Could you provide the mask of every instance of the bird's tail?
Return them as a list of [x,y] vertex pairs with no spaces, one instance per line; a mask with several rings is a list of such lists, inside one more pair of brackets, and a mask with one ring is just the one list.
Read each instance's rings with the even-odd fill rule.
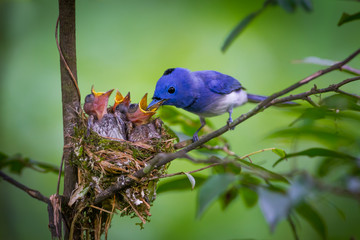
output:
[[[249,93],[247,94],[248,102],[257,103],[258,103],[266,99],[268,97],[266,96],[265,96],[250,94]],[[276,104],[276,106],[296,106],[301,105],[295,102],[289,101],[287,102]]]

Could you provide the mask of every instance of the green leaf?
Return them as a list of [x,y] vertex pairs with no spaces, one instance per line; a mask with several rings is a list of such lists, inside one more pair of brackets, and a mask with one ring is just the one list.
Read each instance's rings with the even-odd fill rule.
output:
[[282,193],[269,190],[270,189],[262,188],[258,188],[259,202],[260,207],[265,218],[270,227],[271,231],[273,231],[280,220],[287,218],[290,212],[291,205],[291,201],[288,197],[288,196]]
[[236,175],[230,174],[218,174],[210,177],[203,185],[200,189],[199,192],[198,199],[198,203],[197,218],[200,218],[207,208],[217,199],[224,193],[228,190],[229,186],[234,183],[237,179]]
[[329,200],[331,199],[325,199],[329,205],[335,209],[338,214],[342,219],[343,220],[345,221],[346,220],[346,216],[343,210],[341,209],[335,204],[331,201]]
[[9,157],[7,155],[2,152],[0,152],[0,169],[5,165],[6,161],[6,159]]
[[299,156],[318,157],[325,157],[340,158],[354,160],[356,159],[356,157],[343,153],[330,150],[322,148],[311,148],[306,150],[289,154],[277,160],[273,165],[274,167],[279,163],[285,159],[286,159]]
[[[349,163],[348,159],[340,158],[326,158],[321,161],[317,168],[317,175],[320,177],[324,177],[334,170],[338,170],[340,168],[338,167],[348,166],[347,162],[348,163]],[[351,162],[353,162],[352,160]]]
[[[189,184],[189,180],[188,177],[183,175],[183,176],[178,177],[174,177],[169,180],[165,180],[161,181],[160,182],[156,191],[158,194],[171,191],[175,191],[188,190],[192,188],[191,184]],[[193,174],[192,176],[195,180],[197,184],[196,183],[196,187],[200,186],[204,183],[207,178],[201,175],[199,175]]]
[[322,100],[320,103],[321,106],[324,106],[330,109],[343,110],[349,110],[360,111],[360,105],[358,104],[359,100],[357,98],[346,95],[340,94],[336,94],[331,96],[330,96],[323,99]]
[[356,135],[353,135],[353,132],[336,132],[335,129],[330,128],[324,125],[318,125],[320,126],[308,125],[302,126],[289,128],[277,131],[268,136],[270,138],[281,138],[287,140],[296,138],[298,140],[306,139],[307,140],[312,140],[316,142],[319,142],[326,145],[330,147],[341,146],[345,146],[351,144],[353,144],[357,137]]
[[35,161],[30,159],[29,163],[34,165],[40,168],[45,172],[51,172],[59,174],[57,173],[59,173],[59,169],[58,167],[51,164],[39,162]]
[[56,166],[46,163],[40,162],[33,160],[30,159],[26,157],[22,157],[20,154],[16,154],[12,156],[9,156],[4,153],[0,152],[0,169],[2,169],[6,167],[8,167],[11,172],[15,174],[21,174],[24,169],[26,168],[30,168],[37,171],[42,172],[53,172],[57,174],[59,173],[59,168]]
[[299,117],[292,122],[289,126],[294,126],[296,123],[301,122],[305,125],[313,125],[314,123],[314,121],[325,118],[328,114],[332,114],[334,112],[324,108],[308,108],[303,111],[303,112]]
[[281,157],[285,157],[286,155],[285,151],[281,149],[273,149],[272,152],[273,152],[279,156]]
[[305,202],[300,203],[295,209],[297,213],[313,227],[316,232],[320,235],[322,239],[327,239],[327,229],[325,223],[317,211],[313,208],[307,203]]
[[344,12],[341,17],[338,23],[338,26],[340,26],[346,23],[357,20],[360,20],[360,12],[358,12],[353,14],[349,14]]
[[244,201],[245,205],[249,208],[255,206],[258,200],[258,195],[255,191],[251,189],[246,187],[242,187],[240,190],[240,192],[241,196]]
[[251,173],[243,172],[240,176],[240,183],[245,186],[247,187],[250,186],[257,186],[261,184],[263,182],[258,177]]
[[236,166],[232,163],[226,163],[228,164],[223,164],[215,166],[212,168],[212,172],[215,174],[231,173],[236,174],[236,175],[241,173],[241,168],[237,166]]
[[313,11],[313,8],[311,0],[300,0],[302,6],[305,11],[309,12]]
[[278,181],[286,183],[289,183],[287,179],[281,175],[266,169],[260,166],[247,161],[239,158],[236,159],[241,162],[244,165],[250,168],[251,171],[258,176],[266,180],[274,181]]
[[225,52],[231,44],[250,23],[269,5],[272,1],[266,0],[265,0],[261,9],[257,10],[258,11],[253,12],[248,15],[238,23],[238,24],[230,33],[227,37],[223,44],[222,49],[221,47],[222,52]]
[[230,33],[227,37],[221,49],[223,53],[224,52],[225,52],[231,44],[249,24],[255,17],[259,15],[261,11],[257,11],[252,13],[247,16],[241,21],[238,24]]
[[285,10],[285,11],[289,13],[293,13],[295,9],[295,7],[296,7],[294,2],[289,0],[276,0],[279,6]]
[[223,210],[224,210],[238,197],[239,193],[238,189],[236,187],[232,187],[221,196],[221,205]]

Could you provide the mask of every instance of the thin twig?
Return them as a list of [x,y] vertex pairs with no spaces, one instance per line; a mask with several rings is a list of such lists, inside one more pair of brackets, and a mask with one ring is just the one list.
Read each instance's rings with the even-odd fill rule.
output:
[[75,229],[75,224],[77,220],[77,218],[81,215],[83,210],[84,210],[86,206],[85,205],[79,208],[79,209],[74,216],[72,221],[69,235],[69,240],[73,240],[74,233]]
[[59,195],[60,186],[61,178],[62,171],[64,159],[64,156],[62,156],[62,157],[59,170],[58,179],[57,186],[56,195]]
[[265,148],[267,149],[263,149],[250,153],[245,155],[239,158],[241,159],[245,159],[249,157],[250,156],[260,153],[267,151],[272,151],[276,149],[277,148]]
[[105,209],[98,207],[94,205],[90,205],[88,206],[98,210],[105,212],[111,215],[113,213]]
[[355,77],[346,79],[341,82],[337,84],[333,84],[325,88],[319,89],[318,89],[315,87],[313,88],[309,91],[294,95],[277,99],[272,101],[268,106],[276,104],[294,100],[299,99],[303,99],[308,97],[309,96],[321,93],[331,92],[335,92],[342,86],[351,82],[360,80],[360,76]]
[[352,94],[339,89],[335,90],[335,92],[343,94],[354,98],[360,99],[360,96],[358,95]]
[[310,103],[313,107],[319,107],[318,104],[316,104],[308,95],[305,99],[306,101]]
[[0,171],[0,177],[1,177],[6,181],[18,188],[22,190],[32,197],[41,201],[48,204],[51,204],[50,199],[41,194],[39,191],[31,189],[24,185],[18,182],[9,176],[4,173],[5,172]]
[[124,194],[122,194],[122,195],[126,201],[127,201],[134,211],[138,217],[139,217],[143,224],[146,224],[146,221],[143,217],[137,210],[134,205],[133,205],[128,197]]
[[72,81],[73,82],[78,94],[79,99],[81,99],[81,96],[77,81],[73,74],[64,57],[58,40],[58,28],[60,20],[60,16],[58,16],[56,24],[55,33],[55,38],[57,46],[61,59],[63,62],[68,72],[71,77]]
[[[175,172],[177,173],[162,175],[163,176],[154,177],[146,180],[154,180],[164,178],[171,177],[179,175],[183,175],[186,173],[184,172]],[[185,172],[189,174],[199,172],[215,166],[217,166],[223,163],[214,163],[212,164],[211,164],[202,168],[197,169],[192,171],[187,172]]]
[[202,147],[207,149],[210,150],[220,150],[231,156],[237,155],[235,153],[230,150],[228,144],[226,144],[223,146],[212,146],[205,144],[203,145],[202,146]]
[[294,239],[297,240],[299,240],[299,237],[297,231],[296,226],[292,218],[291,217],[290,215],[288,218],[288,221],[291,227],[292,231],[294,235]]

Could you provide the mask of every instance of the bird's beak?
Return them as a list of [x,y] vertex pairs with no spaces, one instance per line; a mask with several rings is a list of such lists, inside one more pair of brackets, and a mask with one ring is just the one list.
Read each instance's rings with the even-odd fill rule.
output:
[[112,109],[113,109],[114,112],[115,110],[115,108],[120,104],[124,104],[127,108],[130,104],[130,92],[128,92],[128,93],[124,98],[123,95],[117,90],[115,98],[115,102]]
[[166,99],[153,99],[151,103],[147,106],[146,110],[149,111],[155,111],[166,101],[168,100]]
[[107,112],[107,107],[109,98],[114,89],[112,89],[106,92],[95,92],[95,91],[92,85],[92,94],[93,94],[95,98],[93,104],[93,108],[99,121],[100,121]]

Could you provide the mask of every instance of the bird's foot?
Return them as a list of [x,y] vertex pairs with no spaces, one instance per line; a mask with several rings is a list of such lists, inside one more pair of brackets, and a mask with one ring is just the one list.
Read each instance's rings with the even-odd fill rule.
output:
[[230,130],[234,130],[236,128],[234,127],[230,127],[230,125],[233,121],[231,117],[230,117],[227,122],[227,126],[228,126]]
[[193,142],[197,142],[199,139],[198,134],[197,133],[193,135]]

